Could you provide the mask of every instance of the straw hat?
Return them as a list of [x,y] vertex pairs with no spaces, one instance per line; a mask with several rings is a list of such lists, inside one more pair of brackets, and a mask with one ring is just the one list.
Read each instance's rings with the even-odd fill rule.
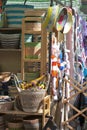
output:
[[69,32],[72,26],[72,10],[70,8],[64,7],[62,8],[61,8],[60,12],[59,12],[56,24],[56,28],[59,32],[60,31],[65,34]]

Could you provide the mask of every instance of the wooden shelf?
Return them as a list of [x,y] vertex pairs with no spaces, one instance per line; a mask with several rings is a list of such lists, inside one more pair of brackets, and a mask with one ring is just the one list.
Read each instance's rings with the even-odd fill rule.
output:
[[25,57],[24,62],[41,62],[41,60],[39,59],[30,59],[26,58]]
[[31,30],[24,30],[25,34],[41,34],[41,31],[37,31]]
[[5,33],[9,34],[20,33],[21,33],[21,28],[0,28],[0,32],[5,34]]
[[0,113],[4,114],[13,115],[30,115],[28,116],[33,115],[42,115],[43,111],[42,113],[42,109],[41,112],[36,113],[38,112],[24,112],[19,110],[15,110],[3,111],[0,110]]
[[[3,72],[4,71],[5,72],[6,71],[16,73],[22,71],[20,70],[21,66],[21,49],[13,49],[9,48],[5,49],[4,48],[0,48],[0,71]],[[13,34],[21,34],[21,28],[10,28],[6,27],[4,28],[0,28],[0,33],[3,34],[10,34],[8,35]]]
[[11,30],[9,31],[13,30],[11,31],[17,31],[17,30],[21,31],[21,28],[10,28],[6,27],[8,28],[0,28],[0,31],[6,31]]
[[45,124],[45,117],[46,115],[50,115],[50,95],[46,95],[48,96],[45,96],[42,102],[43,104],[43,109],[41,109],[37,112],[26,112],[18,110],[10,110],[4,111],[0,110],[1,115],[2,114],[12,115],[16,115],[25,116],[23,115],[28,116],[37,116],[35,115],[40,116],[41,116],[42,120],[42,128]]
[[[30,21],[33,22],[31,21],[41,22],[41,18],[42,20],[41,16],[36,16],[38,17],[34,16],[34,15],[33,13],[31,17],[29,16],[28,15],[25,19],[26,21]],[[34,13],[36,13],[35,11]],[[32,18],[32,16],[33,16],[33,17]]]
[[16,52],[14,51],[21,52],[21,49],[0,49],[0,51],[3,51],[1,52],[6,51],[13,51]]

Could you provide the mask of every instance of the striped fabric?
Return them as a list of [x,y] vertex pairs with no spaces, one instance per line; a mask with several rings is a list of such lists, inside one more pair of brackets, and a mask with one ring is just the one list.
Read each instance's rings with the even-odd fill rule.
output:
[[16,4],[12,4],[10,5],[11,4],[7,5],[4,7],[6,13],[7,19],[7,21],[8,27],[21,27],[22,23],[22,19],[24,16],[24,11],[27,9],[34,8],[34,6],[32,5],[28,5]]
[[[47,2],[46,2],[43,0],[43,2],[39,2],[39,0],[37,3],[37,0],[34,2],[30,1],[32,0],[27,0],[26,5],[33,5],[35,9],[38,8],[42,8],[40,9],[44,8],[48,8],[50,5],[50,0]],[[20,2],[21,1],[15,0],[17,1],[11,0],[12,1],[7,0],[7,4],[24,4],[24,0]]]
[[57,60],[56,56],[52,55],[51,56],[51,73],[52,77],[57,77],[58,75],[58,71]]

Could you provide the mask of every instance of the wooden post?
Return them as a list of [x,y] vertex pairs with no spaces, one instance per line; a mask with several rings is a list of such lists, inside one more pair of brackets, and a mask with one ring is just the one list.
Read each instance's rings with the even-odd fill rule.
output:
[[73,60],[73,53],[74,49],[73,51],[72,38],[72,28],[67,35],[66,33],[66,46],[68,50],[69,48],[70,52],[69,56],[70,66],[70,77],[73,77],[74,75],[74,68],[73,63],[74,65]]
[[0,0],[0,13],[2,13],[2,0]]

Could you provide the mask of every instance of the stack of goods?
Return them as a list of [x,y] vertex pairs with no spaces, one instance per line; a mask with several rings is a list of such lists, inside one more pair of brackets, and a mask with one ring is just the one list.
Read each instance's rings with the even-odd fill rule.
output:
[[7,20],[7,26],[10,27],[21,27],[22,23],[22,18],[24,18],[24,13],[26,9],[29,9],[34,8],[33,5],[29,5],[17,4],[8,4],[4,6],[4,11],[6,12]]
[[0,47],[4,49],[18,49],[20,45],[20,36],[22,35],[18,34],[0,34]]

